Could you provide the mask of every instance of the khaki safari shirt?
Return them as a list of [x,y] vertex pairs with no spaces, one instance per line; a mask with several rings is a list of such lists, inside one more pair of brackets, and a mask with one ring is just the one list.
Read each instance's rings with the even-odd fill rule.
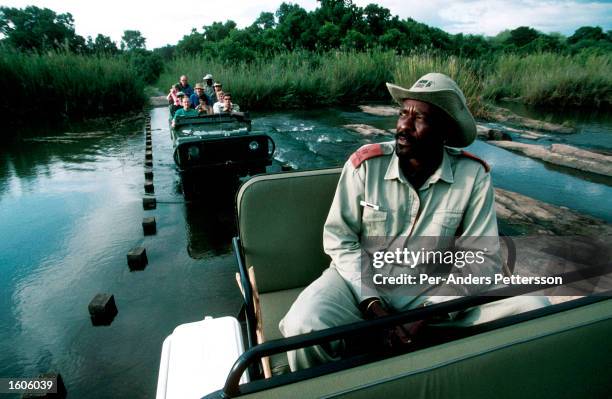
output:
[[[392,239],[404,237],[427,236],[454,236],[459,231],[464,236],[483,236],[494,237],[497,243],[498,230],[494,202],[494,192],[490,175],[481,162],[463,155],[462,151],[446,147],[439,168],[416,190],[403,175],[395,150],[395,141],[365,146],[355,153],[344,166],[330,211],[325,224],[323,238],[324,250],[332,259],[331,267],[335,268],[350,286],[358,302],[379,294],[361,286],[361,248],[360,237],[384,236]],[[432,303],[450,299],[421,297],[416,293],[415,297],[400,305],[414,307],[427,301]],[[359,158],[365,147],[376,150],[378,156]]]

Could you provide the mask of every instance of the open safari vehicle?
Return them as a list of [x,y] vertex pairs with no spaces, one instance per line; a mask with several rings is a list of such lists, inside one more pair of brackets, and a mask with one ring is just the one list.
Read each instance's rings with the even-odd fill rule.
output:
[[[329,259],[323,250],[322,239],[323,226],[333,198],[341,169],[327,169],[256,176],[245,183],[237,195],[238,236],[233,241],[245,303],[245,332],[235,318],[225,317],[181,325],[165,340],[162,351],[157,394],[157,398],[317,398],[321,397],[364,398],[514,398],[518,397],[547,398],[608,397],[612,391],[612,339],[612,301],[608,295],[587,296],[470,327],[431,327],[431,339],[409,351],[392,353],[376,351],[356,353],[341,360],[294,372],[288,369],[286,351],[341,339],[350,340],[402,323],[425,319],[505,298],[507,294],[502,287],[499,296],[466,297],[389,316],[287,338],[281,337],[278,324],[300,292],[329,266]],[[512,245],[508,245],[506,260],[511,270],[514,256]],[[256,286],[248,270],[252,265],[256,272]],[[535,289],[527,286],[525,293]]]
[[173,159],[181,172],[209,170],[216,170],[231,171],[239,176],[252,175],[265,172],[265,167],[271,165],[275,146],[273,141],[267,134],[251,132],[251,121],[247,113],[222,114],[206,115],[191,117],[181,117],[175,121],[175,126],[171,128],[171,135],[173,143]]

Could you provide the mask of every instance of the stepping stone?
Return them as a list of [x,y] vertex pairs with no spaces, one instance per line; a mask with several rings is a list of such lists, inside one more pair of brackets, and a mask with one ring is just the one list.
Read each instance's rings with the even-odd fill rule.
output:
[[143,270],[148,263],[148,261],[146,253],[146,249],[143,247],[137,247],[130,250],[127,255],[128,266],[129,266],[131,270]]
[[156,208],[156,198],[154,197],[143,197],[143,209],[146,210],[151,210]]
[[143,232],[145,236],[149,235],[153,235],[156,234],[156,221],[155,217],[145,217],[142,222]]
[[109,325],[112,321],[118,312],[113,295],[105,293],[97,293],[89,303],[88,308],[93,325]]

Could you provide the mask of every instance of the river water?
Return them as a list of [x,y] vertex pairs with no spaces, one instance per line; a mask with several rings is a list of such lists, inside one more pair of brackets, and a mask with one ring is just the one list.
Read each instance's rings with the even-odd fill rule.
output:
[[[240,295],[233,278],[236,268],[229,243],[234,233],[233,192],[202,181],[198,200],[184,201],[180,181],[172,160],[166,108],[151,109],[157,210],[142,210],[143,185],[144,133],[142,120],[115,126],[83,127],[72,132],[24,133],[18,141],[3,145],[0,163],[0,377],[32,377],[49,370],[61,372],[71,398],[154,398],[162,340],[178,325],[208,316],[236,315],[240,308]],[[358,146],[386,138],[361,136],[341,127],[348,123],[363,123],[382,128],[393,128],[394,118],[367,115],[353,108],[302,112],[254,114],[253,130],[268,132],[278,145],[272,172],[286,162],[300,169],[340,166]],[[608,179],[545,164],[478,141],[468,149],[490,162],[495,185],[612,222],[612,182]],[[575,119],[579,134],[547,139],[612,151],[612,122],[604,116]],[[92,326],[87,309],[88,302],[99,292],[114,294],[119,312],[110,326]],[[144,271],[130,272],[126,263],[126,253],[135,246],[146,246],[149,264]],[[143,237],[141,223],[143,216],[157,217],[157,235]]]

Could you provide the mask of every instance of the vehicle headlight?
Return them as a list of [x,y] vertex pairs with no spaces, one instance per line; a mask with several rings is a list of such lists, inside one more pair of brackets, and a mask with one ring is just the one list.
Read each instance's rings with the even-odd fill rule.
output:
[[188,149],[187,154],[188,152],[188,158],[191,159],[197,159],[199,156],[200,155],[200,151],[198,147],[196,146],[190,146]]
[[259,147],[259,143],[257,141],[253,141],[249,143],[249,149],[252,151],[256,151]]

